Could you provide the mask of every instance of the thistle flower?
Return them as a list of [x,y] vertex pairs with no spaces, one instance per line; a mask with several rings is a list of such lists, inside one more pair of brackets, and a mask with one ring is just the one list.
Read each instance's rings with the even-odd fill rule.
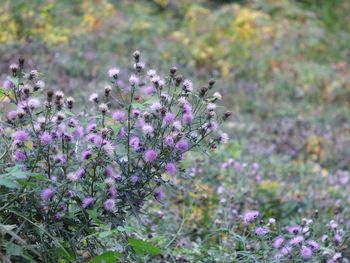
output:
[[307,240],[307,245],[314,251],[318,250],[320,247],[320,246],[317,242],[313,240],[309,240],[308,242]]
[[187,93],[193,91],[193,85],[191,80],[186,79],[185,81],[184,79],[183,86],[183,90]]
[[292,226],[288,228],[288,232],[291,234],[297,235],[301,233],[302,229],[299,225],[294,225],[296,226]]
[[76,127],[74,131],[72,133],[73,138],[76,140],[82,138],[84,134],[84,131],[83,127]]
[[9,90],[15,88],[15,87],[14,83],[10,80],[5,80],[3,84],[3,86],[5,90]]
[[43,89],[45,86],[45,82],[41,80],[38,80],[35,84],[33,88],[34,91],[37,91]]
[[192,108],[191,104],[187,103],[185,103],[182,105],[183,109],[183,113],[188,114],[192,113]]
[[256,220],[259,215],[259,212],[257,211],[249,211],[245,213],[243,217],[244,224],[247,225],[251,223]]
[[174,176],[176,174],[177,170],[176,164],[174,163],[167,163],[165,166],[165,168],[168,174],[172,176]]
[[102,149],[107,155],[112,156],[114,152],[115,148],[115,146],[109,141],[104,141],[103,144]]
[[98,103],[99,102],[98,95],[97,93],[92,93],[89,98],[90,103],[91,102]]
[[160,201],[165,198],[165,193],[162,188],[156,188],[154,191],[154,196],[157,201]]
[[138,84],[139,82],[139,78],[137,76],[133,75],[131,75],[129,79],[129,82],[131,86],[134,86]]
[[111,212],[115,211],[116,207],[115,206],[115,200],[113,199],[108,199],[104,202],[103,206],[105,210]]
[[112,116],[113,119],[119,121],[119,122],[123,122],[126,121],[126,115],[124,111],[119,110],[119,111],[114,112]]
[[169,135],[165,137],[164,142],[167,146],[173,146],[174,144],[174,138],[171,136]]
[[44,145],[48,145],[52,143],[52,137],[49,132],[45,132],[41,135],[40,140],[41,138],[41,144]]
[[164,117],[164,122],[169,125],[170,124],[175,120],[174,114],[170,112],[167,112]]
[[162,107],[162,105],[158,102],[153,103],[150,107],[150,109],[154,112],[158,112]]
[[82,155],[82,159],[85,160],[87,160],[91,158],[93,153],[92,152],[90,149],[88,149],[84,151]]
[[131,137],[130,141],[130,145],[133,149],[135,151],[139,150],[141,148],[140,139],[138,137],[134,136],[132,137]]
[[293,246],[301,244],[304,240],[304,237],[300,235],[298,236],[296,236],[292,238],[289,242],[289,244]]
[[15,160],[17,162],[22,162],[26,161],[27,158],[24,151],[20,150],[16,150],[14,154]]
[[215,92],[213,95],[213,97],[217,100],[222,100],[222,96],[219,92]]
[[136,184],[139,180],[140,179],[139,176],[135,175],[131,176],[130,181],[133,183],[131,184]]
[[103,103],[99,105],[99,109],[102,114],[106,114],[109,110],[108,105],[104,103]]
[[108,74],[110,78],[118,79],[119,74],[120,72],[119,68],[111,68],[110,70],[109,68]]
[[189,144],[187,140],[186,139],[182,139],[176,143],[175,148],[181,152],[182,153],[186,152],[189,148]]
[[282,236],[278,236],[277,239],[276,237],[273,243],[273,247],[277,249],[282,248],[280,247],[284,244],[285,240]]
[[313,256],[313,252],[309,247],[303,246],[300,251],[300,255],[302,259],[307,260],[312,258]]
[[15,144],[22,143],[28,140],[29,140],[29,135],[27,131],[23,130],[19,130],[17,131],[12,134],[12,138],[13,138]]
[[97,126],[97,124],[95,123],[89,123],[86,128],[87,132],[89,133],[95,130]]
[[155,161],[157,158],[158,154],[155,150],[149,149],[151,150],[147,150],[144,154],[144,158],[145,162],[150,163],[156,162]]
[[54,192],[53,188],[48,188],[46,189],[45,189],[42,191],[40,196],[41,196],[42,201],[50,201],[53,197],[55,192]]
[[143,133],[147,135],[149,135],[153,133],[154,129],[152,125],[146,124],[142,127],[142,129]]
[[255,233],[256,235],[261,237],[266,235],[268,233],[268,229],[264,227],[257,227],[255,231]]
[[172,124],[172,126],[175,130],[180,131],[182,128],[181,122],[179,121],[174,121]]
[[7,115],[7,118],[10,120],[15,120],[17,116],[17,111],[15,110],[11,110],[13,111],[9,111]]
[[75,182],[79,180],[80,178],[78,173],[74,172],[71,172],[67,174],[67,179],[72,182]]
[[216,109],[217,105],[213,103],[208,103],[207,106],[207,110],[212,111]]
[[190,125],[192,123],[193,119],[193,115],[190,113],[186,113],[188,114],[184,114],[182,120],[182,122],[186,125]]
[[82,208],[87,209],[92,207],[95,202],[95,199],[92,197],[87,197],[85,198],[84,199],[82,204]]

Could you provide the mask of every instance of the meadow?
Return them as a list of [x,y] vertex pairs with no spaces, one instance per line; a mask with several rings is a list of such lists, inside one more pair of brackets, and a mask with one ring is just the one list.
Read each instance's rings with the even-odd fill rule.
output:
[[90,262],[94,263],[133,262],[350,262],[350,2],[345,0],[135,0],[41,1],[4,0],[0,8],[0,262]]

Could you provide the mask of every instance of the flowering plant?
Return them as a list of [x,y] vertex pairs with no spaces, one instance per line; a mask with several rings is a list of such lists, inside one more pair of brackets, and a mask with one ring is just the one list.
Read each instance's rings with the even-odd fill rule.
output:
[[23,240],[32,244],[41,252],[33,257],[45,261],[55,260],[52,249],[57,246],[68,254],[73,254],[77,259],[84,249],[93,255],[101,244],[96,238],[89,239],[89,243],[81,247],[82,236],[90,236],[99,224],[109,223],[112,229],[122,225],[130,212],[137,216],[145,200],[153,195],[159,201],[164,195],[162,187],[165,183],[161,175],[167,172],[171,177],[182,171],[180,163],[187,152],[197,149],[204,150],[215,149],[219,143],[225,143],[228,139],[226,134],[217,129],[231,114],[227,111],[220,117],[216,112],[218,106],[214,103],[222,98],[218,92],[209,95],[215,83],[213,79],[196,93],[191,81],[182,77],[175,67],[171,68],[169,76],[163,79],[153,70],[149,70],[144,75],[145,67],[140,58],[140,54],[137,50],[133,55],[134,59],[134,72],[129,78],[129,85],[121,86],[119,80],[123,72],[117,68],[109,69],[110,85],[105,86],[103,94],[93,93],[89,99],[93,110],[89,113],[75,113],[75,100],[60,91],[47,90],[45,98],[39,95],[45,88],[45,83],[38,79],[40,75],[35,69],[27,73],[24,68],[24,60],[10,66],[12,76],[5,81],[1,92],[3,100],[10,108],[7,115],[3,115],[0,127],[1,149],[0,185],[5,197],[0,200],[0,217],[2,221],[16,225]]

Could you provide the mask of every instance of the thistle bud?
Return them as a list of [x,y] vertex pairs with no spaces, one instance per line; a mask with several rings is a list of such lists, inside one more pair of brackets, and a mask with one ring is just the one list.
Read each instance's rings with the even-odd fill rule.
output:
[[202,87],[200,90],[199,96],[203,98],[206,94],[208,92],[208,88],[206,87]]
[[35,84],[33,88],[34,91],[37,91],[43,89],[45,86],[45,82],[41,80],[38,80]]
[[25,95],[29,96],[30,92],[30,87],[27,85],[23,87],[23,91]]
[[140,59],[140,53],[137,49],[133,54],[133,56],[135,60],[136,63],[138,63]]
[[54,92],[52,90],[48,90],[47,93],[47,101],[50,102],[52,101],[52,99]]
[[109,97],[110,93],[112,89],[110,85],[106,85],[108,86],[105,86],[104,91],[106,97]]
[[67,105],[68,109],[72,109],[73,107],[74,102],[75,102],[74,98],[70,97],[69,96],[66,100]]
[[20,59],[19,57],[19,64],[20,68],[23,68],[25,60],[25,59],[21,57]]
[[29,73],[28,78],[30,80],[32,80],[38,77],[38,71],[37,70],[33,70]]
[[222,121],[226,121],[232,114],[232,112],[230,111],[226,111],[228,112],[225,112],[222,119],[224,120]]
[[209,89],[212,89],[215,83],[215,80],[214,79],[210,79],[208,83],[209,85]]
[[173,77],[174,77],[177,71],[177,68],[176,67],[172,67],[170,70],[170,76]]
[[176,75],[175,80],[175,86],[178,86],[176,87],[180,86],[181,83],[183,79],[183,76],[181,75]]
[[10,70],[12,71],[13,76],[16,76],[18,69],[18,65],[14,63],[15,64],[11,64],[10,66]]
[[108,105],[104,103],[103,103],[99,105],[99,110],[100,110],[102,114],[106,114],[108,111]]

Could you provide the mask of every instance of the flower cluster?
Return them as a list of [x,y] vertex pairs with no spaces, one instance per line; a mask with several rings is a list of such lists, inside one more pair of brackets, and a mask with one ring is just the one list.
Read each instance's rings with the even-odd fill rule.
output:
[[[46,90],[46,96],[41,96],[46,84],[39,78],[40,74],[34,69],[28,73],[24,71],[24,60],[10,66],[12,76],[5,80],[3,92],[11,106],[6,116],[1,116],[7,120],[1,123],[1,136],[8,148],[2,158],[8,167],[20,166],[23,171],[42,175],[41,179],[29,177],[20,189],[15,189],[10,195],[13,199],[7,200],[7,204],[16,205],[18,210],[24,211],[43,223],[64,226],[85,226],[80,232],[89,231],[91,220],[106,221],[111,223],[113,227],[121,225],[129,213],[137,213],[142,207],[143,201],[153,194],[158,201],[164,196],[162,174],[167,173],[174,177],[179,171],[179,167],[187,152],[197,149],[205,150],[216,149],[218,144],[227,142],[228,136],[219,129],[220,124],[230,116],[230,112],[218,114],[216,102],[222,98],[218,93],[210,94],[215,84],[215,80],[209,80],[208,84],[196,91],[191,80],[182,78],[175,67],[171,68],[168,76],[162,77],[154,70],[145,71],[145,65],[141,60],[140,52],[133,53],[134,71],[128,79],[129,85],[121,88],[119,80],[123,71],[115,67],[107,71],[111,82],[101,91],[90,95],[88,108],[93,110],[83,115],[73,113],[76,107],[74,98],[68,97],[61,91]],[[61,231],[51,227],[54,236],[68,235],[72,241],[78,236],[68,231]],[[28,195],[25,199],[18,197]]]

